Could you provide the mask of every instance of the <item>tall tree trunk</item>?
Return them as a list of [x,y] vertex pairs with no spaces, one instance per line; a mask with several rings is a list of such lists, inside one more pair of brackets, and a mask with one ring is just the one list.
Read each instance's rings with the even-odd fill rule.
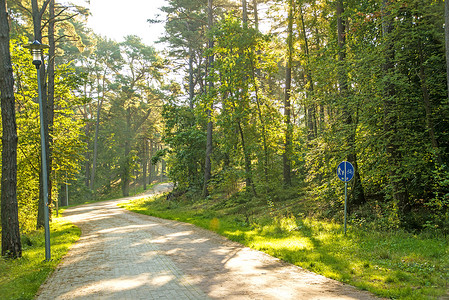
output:
[[304,14],[301,6],[300,5],[299,10],[302,30],[303,34],[304,44],[304,50],[307,64],[305,70],[304,82],[307,87],[306,95],[307,103],[305,111],[306,115],[306,122],[305,122],[307,129],[307,136],[308,142],[312,140],[316,137],[317,133],[316,116],[316,109],[315,105],[313,101],[313,87],[312,76],[311,71],[309,67],[310,63],[309,62],[309,42],[307,36],[304,18]]
[[211,164],[212,144],[212,140],[213,124],[211,120],[211,110],[208,110],[207,114],[210,121],[208,122],[207,126],[206,147],[205,169],[204,179],[203,196],[206,197],[209,195],[208,185],[211,178],[211,173],[212,169]]
[[[344,66],[346,59],[346,38],[345,40],[346,33],[345,22],[343,18],[344,9],[342,0],[338,0],[336,9],[337,17],[337,26],[338,50],[338,54],[339,68],[338,72],[339,90],[341,96],[346,97],[348,96],[347,76],[347,72]],[[347,109],[346,107],[345,112],[347,116]]]
[[[161,183],[164,180],[166,172],[166,161],[163,159],[161,159]],[[162,150],[162,147],[161,148]]]
[[[50,153],[48,129],[47,97],[47,92],[46,69],[43,57],[42,58],[42,63],[40,67],[40,74],[43,109],[44,131],[45,149],[47,164],[47,185],[49,204],[51,200],[51,182],[50,178],[51,170],[49,170],[50,165],[48,163],[50,159],[49,155]],[[33,25],[34,35],[34,39],[42,43],[42,30],[41,25],[42,21],[42,17],[50,1],[51,0],[45,0],[40,8],[37,0],[31,0],[32,8]],[[37,229],[44,227],[45,222],[44,211],[44,203],[42,171],[39,174],[40,178],[39,199],[38,208],[37,223],[36,225]]]
[[248,23],[247,6],[247,2],[246,0],[242,0],[242,19],[244,27],[246,26],[247,28]]
[[[258,31],[259,33],[259,24],[258,5],[258,0],[253,0],[253,4],[254,22],[255,23],[254,27],[257,33]],[[255,68],[255,75],[257,78],[261,78],[261,71],[258,67],[256,70]],[[259,62],[261,61],[260,56],[261,50],[257,50],[256,53],[257,53]]]
[[129,156],[130,152],[130,148],[129,141],[125,141],[124,148],[124,161],[123,163],[121,172],[122,194],[125,198],[129,196],[130,182],[130,158]]
[[445,49],[446,61],[447,79],[447,83],[448,101],[449,99],[449,1],[446,0],[445,3]]
[[147,188],[147,174],[148,156],[148,142],[146,138],[145,137],[142,139],[143,145],[142,158],[143,176],[143,190],[146,190]]
[[[319,114],[316,131],[318,137],[318,133],[323,133],[325,124],[325,107],[323,102],[322,101],[319,105]],[[315,28],[315,34],[316,38],[315,43],[316,51],[320,52],[320,36],[319,31],[317,25]],[[310,87],[313,91],[313,85],[311,81]],[[317,13],[315,10],[314,15],[317,19]],[[302,21],[303,25],[304,27],[304,21]],[[307,55],[308,57],[308,62],[309,60],[309,55]],[[309,70],[309,74],[311,75],[311,73]],[[304,31],[305,33],[305,29],[303,27]],[[307,41],[307,35],[305,38],[306,38]],[[302,12],[301,10],[301,14],[302,16]],[[308,49],[307,52],[308,54]]]
[[[91,166],[91,152],[88,148],[87,151],[85,154],[86,159],[85,164],[85,181],[84,183],[87,188],[91,187],[90,186]],[[89,122],[86,122],[86,124],[84,128],[84,133],[86,137],[89,137],[91,133],[90,132],[90,128],[91,126]]]
[[[207,128],[206,147],[205,164],[204,183],[202,196],[207,197],[209,194],[208,185],[211,178],[211,173],[212,169],[211,165],[212,143],[213,124],[211,118],[213,104],[211,104],[211,108],[207,112],[209,123],[208,121]],[[209,97],[213,98],[213,92],[214,84],[213,79],[211,73],[214,60],[214,56],[210,54],[209,59],[209,67],[208,65],[209,73]],[[208,0],[208,25],[210,31],[213,25],[213,0]],[[212,49],[213,47],[213,41],[211,38],[209,41],[209,48]],[[211,103],[213,103],[213,99],[211,99]]]
[[130,143],[131,119],[131,115],[130,108],[126,108],[126,125],[125,134],[126,134],[124,146],[124,159],[125,159],[123,163],[121,172],[122,190],[122,195],[125,197],[129,196],[130,175],[131,175],[130,165],[131,165],[130,159],[131,147]]
[[153,175],[155,172],[155,168],[152,162],[151,163],[151,159],[152,157],[154,152],[153,149],[153,141],[154,140],[150,139],[150,146],[149,153],[150,151],[149,158],[150,156],[149,163],[149,183],[151,186],[153,179]]
[[253,193],[254,196],[258,196],[257,195],[254,184],[253,185],[252,174],[251,159],[248,151],[246,147],[243,129],[240,121],[238,121],[238,127],[241,139],[242,146],[242,150],[244,155],[245,165],[245,178],[247,191],[250,188]]
[[193,56],[194,52],[192,46],[189,46],[189,106],[192,111],[194,107],[193,99],[194,101],[194,82],[193,71],[194,73],[193,66]]
[[51,218],[51,211],[50,209],[52,201],[52,179],[50,175],[51,173],[53,160],[52,159],[52,147],[49,146],[53,144],[53,135],[54,113],[55,91],[55,58],[56,54],[55,35],[55,0],[50,0],[49,7],[49,18],[50,16],[48,31],[49,51],[48,68],[47,72],[48,76],[48,87],[47,108],[46,106],[47,114],[48,130],[46,134],[47,135],[46,140],[48,140],[47,152],[47,164],[48,184],[48,188],[49,194],[48,196],[49,214]]
[[392,33],[393,29],[392,18],[389,6],[390,4],[389,0],[383,0],[383,9],[382,31],[384,47],[383,51],[384,55],[383,72],[383,76],[387,77],[385,81],[383,106],[384,110],[384,134],[386,142],[386,152],[389,168],[389,181],[392,191],[392,195],[398,206],[401,217],[407,215],[411,208],[408,202],[408,192],[403,178],[401,172],[401,156],[397,141],[397,123],[395,102],[396,90],[394,83],[391,79],[395,71],[394,62],[395,55],[394,44]]
[[33,24],[34,36],[35,40],[42,42],[42,31],[41,25],[42,21],[42,17],[50,1],[51,0],[45,0],[42,5],[43,6],[39,7],[38,2],[38,0],[31,0],[32,10]]
[[1,211],[2,238],[1,245],[2,248],[1,255],[13,258],[18,258],[22,256],[22,250],[20,236],[18,216],[17,189],[17,142],[18,140],[16,126],[14,88],[14,83],[13,72],[9,47],[9,30],[8,17],[5,0],[0,0],[0,57],[2,58],[0,62],[0,85],[1,105],[2,127],[2,161],[1,194],[1,203],[0,207]]
[[[192,44],[189,40],[188,44],[189,56],[189,106],[192,111],[194,107],[194,89],[195,85],[194,78],[194,71],[193,67],[194,57],[194,50],[192,46]],[[186,24],[188,32],[191,32],[189,21],[187,21]]]
[[[102,104],[104,100],[105,82],[105,76],[106,70],[105,70],[103,75],[102,86],[102,94],[100,97],[100,91],[97,92],[97,98],[98,96],[97,105],[97,111],[95,127],[94,143],[93,156],[91,173],[89,186],[90,190],[94,191],[94,195],[96,191],[95,188],[95,180],[96,166],[98,147],[99,130],[101,113]],[[97,85],[99,88],[99,79],[97,75]]]
[[292,153],[291,149],[292,139],[291,108],[291,100],[290,102],[291,94],[292,68],[293,44],[293,20],[294,2],[293,0],[289,0],[288,17],[288,26],[287,49],[287,61],[285,81],[284,109],[285,134],[284,141],[283,164],[283,176],[285,185],[291,185],[291,160],[290,158]]
[[253,0],[253,4],[254,18],[255,27],[256,31],[259,31],[259,20],[258,9],[258,5],[257,0]]
[[268,149],[266,133],[266,127],[265,122],[262,116],[261,105],[261,103],[259,95],[259,87],[256,78],[257,71],[254,67],[253,61],[251,59],[251,71],[253,83],[255,90],[255,97],[257,108],[259,120],[262,128],[262,136],[263,148],[264,156],[263,165],[265,180],[266,183],[268,183],[268,163],[269,159],[268,154]]
[[355,150],[355,131],[356,125],[353,119],[351,110],[348,104],[348,99],[349,93],[347,71],[345,66],[346,62],[346,28],[345,21],[343,18],[344,9],[342,0],[337,0],[337,28],[339,52],[338,58],[339,62],[339,67],[338,76],[340,97],[342,98],[345,104],[343,109],[344,121],[348,127],[349,132],[347,138],[347,143],[350,150],[349,154],[347,156],[347,160],[353,164],[355,172],[353,180],[352,199],[350,205],[350,209],[354,206],[359,206],[365,203],[364,189],[363,188],[358,167],[357,156]]
[[436,136],[435,132],[433,119],[432,114],[432,104],[430,98],[429,92],[427,86],[427,81],[424,66],[424,60],[421,41],[419,39],[418,44],[419,55],[420,69],[419,76],[421,83],[421,87],[423,95],[423,98],[426,115],[426,125],[432,147],[435,152],[438,164],[441,165],[443,164],[439,149],[439,145]]
[[[199,92],[200,94],[204,94],[206,92],[205,89],[205,76],[202,75],[202,62],[203,62],[201,58],[198,58],[196,77],[196,82],[198,82],[199,86]],[[203,55],[203,53],[201,53],[197,56],[199,56]]]

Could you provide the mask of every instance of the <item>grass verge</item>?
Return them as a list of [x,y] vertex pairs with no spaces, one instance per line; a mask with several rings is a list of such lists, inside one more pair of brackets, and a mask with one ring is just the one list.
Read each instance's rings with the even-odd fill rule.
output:
[[401,231],[391,232],[377,232],[365,227],[350,226],[346,237],[340,224],[306,217],[299,213],[256,218],[248,221],[244,214],[240,214],[235,211],[217,209],[205,203],[186,203],[166,201],[164,196],[142,199],[121,205],[127,209],[139,213],[190,223],[216,232],[233,240],[309,270],[371,292],[379,296],[394,299],[446,299],[449,295],[449,242],[448,238],[413,234]]
[[45,243],[43,230],[35,232],[22,236],[22,243],[23,253],[22,258],[14,260],[0,257],[0,299],[33,299],[40,286],[59,263],[61,259],[67,252],[70,247],[80,237],[80,230],[75,226],[65,220],[61,217],[57,218],[54,217],[50,225],[51,256],[52,260],[48,262],[45,261]]

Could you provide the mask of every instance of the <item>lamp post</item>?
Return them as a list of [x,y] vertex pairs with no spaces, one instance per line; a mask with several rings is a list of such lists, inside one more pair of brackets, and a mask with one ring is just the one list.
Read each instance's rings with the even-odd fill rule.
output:
[[44,209],[44,215],[45,223],[44,221],[45,237],[45,261],[51,261],[50,241],[49,218],[48,196],[47,173],[46,151],[45,142],[44,121],[43,106],[41,86],[40,67],[43,62],[42,60],[43,50],[50,47],[36,40],[29,44],[24,46],[25,48],[29,48],[33,57],[33,63],[36,67],[37,71],[38,91],[39,108],[40,116],[40,123],[41,145],[41,154],[43,185]]

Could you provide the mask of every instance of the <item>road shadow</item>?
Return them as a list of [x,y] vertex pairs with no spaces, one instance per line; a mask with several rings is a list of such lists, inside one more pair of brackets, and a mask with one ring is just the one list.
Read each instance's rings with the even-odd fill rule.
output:
[[123,199],[89,204],[71,208],[65,211],[65,217],[81,228],[82,234],[80,240],[74,245],[55,272],[42,287],[36,299],[196,299],[376,299],[369,294],[359,291],[354,288],[304,270],[258,251],[250,249],[216,234],[189,224],[152,217],[127,211],[116,205],[121,202],[136,199],[136,196]]

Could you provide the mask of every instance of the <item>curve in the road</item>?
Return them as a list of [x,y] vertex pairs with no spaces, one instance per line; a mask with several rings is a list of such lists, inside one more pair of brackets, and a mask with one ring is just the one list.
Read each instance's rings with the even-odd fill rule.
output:
[[[78,242],[74,245],[53,274],[48,279],[40,289],[37,299],[194,299],[377,299],[370,294],[291,265],[258,251],[253,250],[219,236],[213,233],[188,224],[132,213],[118,207],[117,204],[135,198],[128,198],[73,207],[66,210],[63,216],[81,228],[82,234]],[[167,190],[171,187],[167,184],[155,187],[155,193]]]

